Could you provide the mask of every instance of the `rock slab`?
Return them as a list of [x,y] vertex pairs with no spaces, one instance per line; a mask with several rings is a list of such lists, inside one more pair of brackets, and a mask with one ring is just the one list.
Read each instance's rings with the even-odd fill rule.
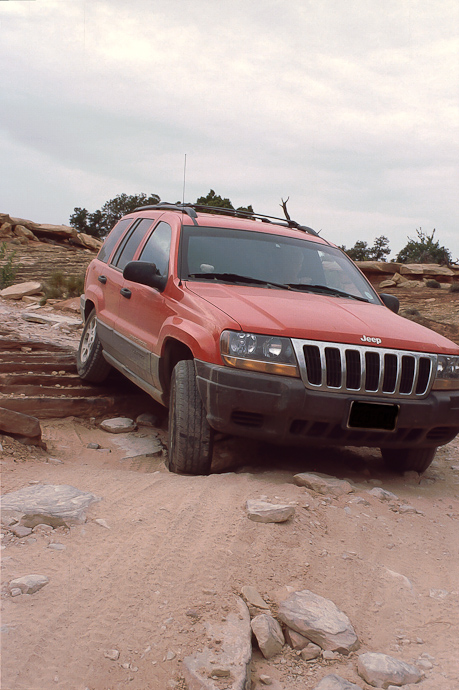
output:
[[354,492],[354,487],[347,481],[324,475],[313,473],[300,473],[293,477],[295,483],[299,486],[303,486],[316,492],[323,495],[331,495],[335,497],[338,497],[344,494],[348,494]]
[[9,586],[10,590],[20,589],[23,594],[34,594],[47,584],[48,584],[49,580],[45,575],[34,574],[30,574],[10,581]]
[[49,524],[54,526],[85,523],[85,513],[88,507],[94,502],[102,500],[91,493],[82,491],[70,485],[34,485],[3,495],[0,500],[1,510],[12,510],[22,514],[21,523],[27,527],[34,527],[39,524]]
[[315,690],[362,690],[361,686],[359,686],[335,674],[331,674],[324,677],[314,689]]
[[278,621],[268,614],[260,614],[252,619],[251,624],[252,630],[257,640],[260,650],[265,658],[269,659],[281,652],[285,641],[281,626]]
[[41,439],[42,432],[39,420],[37,418],[7,409],[0,407],[0,430],[6,433],[18,434],[23,436]]
[[346,654],[358,648],[359,644],[358,638],[348,617],[331,601],[308,590],[294,592],[286,599],[279,604],[279,618],[290,628],[299,633],[325,650],[335,651]]
[[230,613],[227,617],[225,622],[218,626],[207,625],[208,638],[220,640],[218,652],[213,648],[206,648],[201,652],[183,659],[183,673],[189,690],[216,690],[222,687],[219,683],[223,678],[227,690],[250,690],[251,684],[250,666],[251,662],[251,629],[249,612],[243,600],[236,597],[236,613]]
[[379,653],[364,653],[359,656],[357,670],[360,676],[370,685],[374,687],[386,689],[391,685],[400,686],[421,681],[424,676],[423,672],[417,667],[387,655]]

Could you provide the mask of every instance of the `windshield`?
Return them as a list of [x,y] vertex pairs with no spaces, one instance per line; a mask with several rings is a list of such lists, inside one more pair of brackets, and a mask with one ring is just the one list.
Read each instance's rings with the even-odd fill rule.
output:
[[302,238],[294,238],[254,231],[219,228],[206,228],[183,226],[180,276],[183,280],[220,282],[257,285],[268,288],[298,290],[342,297],[351,297],[380,304],[376,293],[350,260],[339,249]]

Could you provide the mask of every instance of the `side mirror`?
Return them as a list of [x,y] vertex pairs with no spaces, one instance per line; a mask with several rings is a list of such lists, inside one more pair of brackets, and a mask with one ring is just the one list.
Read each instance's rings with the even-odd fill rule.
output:
[[385,293],[381,293],[379,296],[385,306],[395,313],[397,314],[399,310],[400,305],[399,300],[396,296],[389,294]]
[[127,280],[154,288],[161,292],[164,290],[167,282],[167,276],[160,275],[155,264],[153,263],[138,261],[132,261],[127,263],[123,271],[123,277]]

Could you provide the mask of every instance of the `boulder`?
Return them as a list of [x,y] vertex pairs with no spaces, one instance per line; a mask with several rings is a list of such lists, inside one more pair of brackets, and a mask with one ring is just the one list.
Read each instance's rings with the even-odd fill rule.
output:
[[22,436],[31,437],[40,440],[42,432],[39,420],[37,418],[7,409],[0,407],[0,430],[8,434],[18,434]]
[[83,233],[79,233],[73,237],[73,240],[78,243],[87,248],[99,251],[103,243],[102,241],[90,235]]
[[389,274],[398,273],[400,269],[401,264],[397,263],[389,262],[367,261],[358,261],[355,262],[360,269],[365,275],[372,274]]
[[10,591],[14,589],[20,589],[23,594],[28,594],[30,595],[35,593],[45,586],[49,581],[48,577],[44,575],[33,574],[25,576],[10,581],[9,585]]
[[7,222],[2,222],[4,223],[0,223],[0,238],[4,239],[5,238],[11,238],[13,235],[12,226],[11,224]]
[[27,282],[21,283],[7,287],[0,291],[0,296],[6,299],[19,300],[26,296],[33,295],[41,292],[42,286],[40,282],[36,281],[29,281]]
[[0,506],[2,510],[9,510],[16,511],[22,515],[21,522],[24,526],[32,528],[39,524],[48,524],[54,527],[58,526],[84,523],[86,519],[85,514],[88,507],[94,502],[102,500],[91,493],[82,491],[69,485],[40,485],[26,487],[17,491],[6,494],[0,498]]
[[331,674],[324,677],[314,689],[315,690],[362,690],[361,686],[359,686],[351,682],[346,680],[335,674]]
[[43,235],[42,236],[60,239],[75,239],[78,234],[76,229],[70,226],[63,225],[41,224],[32,223],[32,227],[28,226],[35,234],[37,236]]
[[33,232],[29,229],[22,225],[16,225],[14,228],[14,235],[20,238],[24,238],[32,240],[37,240],[37,239]]
[[295,591],[285,600],[280,603],[278,617],[289,627],[318,645],[325,650],[336,651],[346,654],[358,648],[359,642],[356,634],[347,616],[331,601],[308,590]]

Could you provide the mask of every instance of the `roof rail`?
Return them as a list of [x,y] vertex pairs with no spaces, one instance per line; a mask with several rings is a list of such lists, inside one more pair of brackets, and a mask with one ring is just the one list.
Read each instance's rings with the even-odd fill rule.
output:
[[195,225],[198,225],[196,211],[209,212],[236,217],[258,220],[268,223],[275,221],[279,222],[287,227],[299,230],[319,237],[319,233],[307,226],[304,226],[293,220],[242,210],[208,206],[200,204],[185,204],[179,203],[175,204],[166,202],[161,202],[157,204],[149,206],[143,206],[135,209],[135,211],[146,210],[175,210],[187,214],[193,221]]

